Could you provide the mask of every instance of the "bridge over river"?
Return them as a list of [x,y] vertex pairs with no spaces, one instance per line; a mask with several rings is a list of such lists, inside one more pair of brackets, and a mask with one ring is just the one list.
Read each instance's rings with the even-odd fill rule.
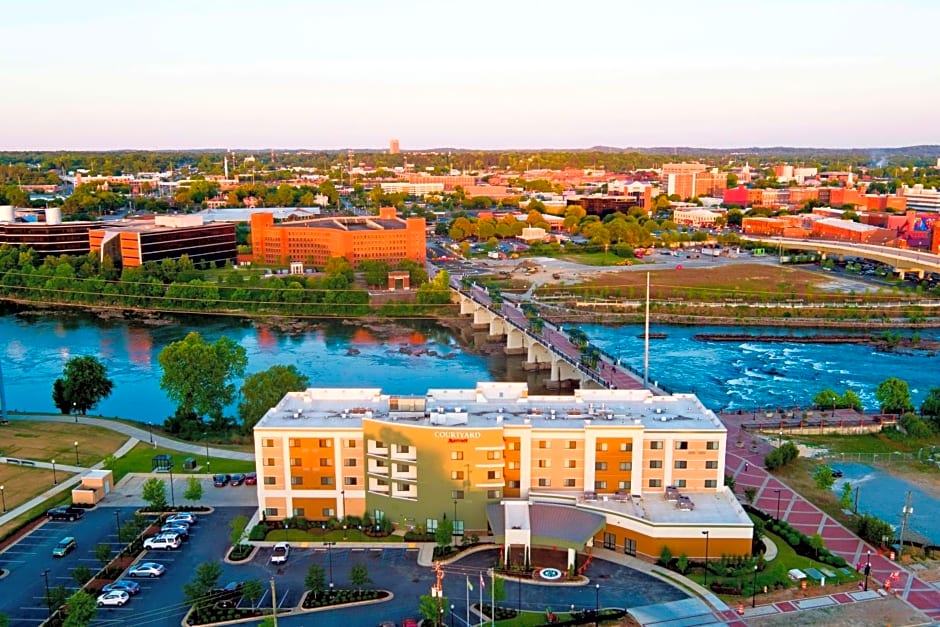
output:
[[562,327],[541,319],[528,317],[520,304],[492,298],[487,288],[474,284],[464,286],[459,278],[451,278],[451,288],[458,295],[461,315],[472,315],[475,328],[488,331],[491,338],[506,339],[505,353],[512,355],[526,355],[526,369],[551,371],[547,383],[549,387],[561,387],[567,381],[576,381],[581,388],[632,389],[649,389],[656,394],[665,394],[654,381],[644,385],[644,376],[607,353],[588,344],[585,338],[572,338]]

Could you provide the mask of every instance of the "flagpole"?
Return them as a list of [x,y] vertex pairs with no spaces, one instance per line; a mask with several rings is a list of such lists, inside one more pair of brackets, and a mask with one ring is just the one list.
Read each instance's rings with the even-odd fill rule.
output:
[[471,589],[471,585],[469,581],[469,577],[467,574],[466,579],[467,584],[466,595],[466,623],[467,627],[470,625],[469,620],[470,604],[469,597],[469,593]]
[[482,570],[479,575],[480,582],[481,586],[480,585],[479,600],[480,610],[482,613],[483,601],[483,593],[485,586]]
[[491,617],[491,625],[495,627],[495,570],[490,569],[491,583],[491,609],[490,613]]

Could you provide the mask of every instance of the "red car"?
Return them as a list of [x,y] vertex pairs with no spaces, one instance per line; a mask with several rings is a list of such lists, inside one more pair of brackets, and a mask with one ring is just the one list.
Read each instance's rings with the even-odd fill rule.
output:
[[257,485],[257,474],[254,472],[250,472],[245,475],[244,484],[247,485]]
[[402,620],[402,627],[418,627],[418,623],[417,620],[410,618]]

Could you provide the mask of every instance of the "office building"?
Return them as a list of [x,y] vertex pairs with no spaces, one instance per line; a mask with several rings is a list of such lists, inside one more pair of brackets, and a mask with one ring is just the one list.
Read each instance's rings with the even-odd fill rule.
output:
[[124,267],[140,266],[149,261],[161,261],[165,259],[179,259],[184,255],[197,264],[205,262],[220,266],[227,262],[236,263],[236,237],[234,224],[218,222],[205,224],[201,215],[161,215],[144,218],[137,218],[93,225],[88,234],[91,251],[103,257],[108,256]]
[[61,255],[83,255],[89,253],[89,242],[88,231],[95,223],[85,221],[77,222],[61,222],[61,209],[55,207],[40,211],[43,215],[45,221],[25,221],[16,219],[14,207],[8,205],[0,207],[0,245],[7,245],[33,249],[38,256]]
[[398,139],[391,139],[389,143],[389,154],[394,155],[399,154],[400,150],[399,141]]

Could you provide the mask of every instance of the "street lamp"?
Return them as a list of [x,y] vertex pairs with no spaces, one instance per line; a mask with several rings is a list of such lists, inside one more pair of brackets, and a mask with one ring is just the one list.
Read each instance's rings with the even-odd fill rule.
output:
[[148,422],[149,439],[151,444],[155,447],[155,444],[153,436],[152,427],[152,422]]
[[867,560],[866,565],[864,569],[865,579],[864,590],[868,591],[869,582],[869,578],[871,570],[871,565],[870,560],[871,552],[869,549],[867,552]]
[[52,607],[48,576],[50,569],[46,569],[42,572],[45,582],[46,602],[48,611],[50,618],[52,614]]
[[599,590],[600,586],[599,583],[595,585],[595,627],[598,627],[599,623]]
[[51,460],[52,469],[53,473],[54,485],[57,485],[56,464],[55,459]]
[[116,522],[116,529],[118,538],[118,542],[120,542],[121,537],[120,539],[121,533],[120,534],[121,527],[121,523],[120,518],[119,511],[115,511],[114,514],[115,514]]
[[709,540],[710,534],[710,530],[704,530],[701,532],[705,537],[705,557],[704,580],[704,585],[707,590],[708,559]]
[[73,401],[72,406],[72,410],[75,415],[74,419],[76,424],[78,423],[77,403]]
[[345,489],[341,489],[342,512],[342,516],[345,521],[347,514],[345,500]]
[[204,436],[205,440],[206,452],[206,459],[208,465],[210,459],[209,450],[208,433],[205,433]]
[[79,455],[79,445],[78,441],[74,441],[73,445],[75,450],[76,466],[80,466]]
[[168,469],[170,475],[170,479],[171,505],[175,511],[175,495],[174,491],[172,467],[172,462],[171,462]]
[[774,489],[774,491],[777,495],[777,501],[776,516],[777,520],[780,520],[780,505],[781,489]]
[[451,603],[450,608],[450,627],[454,627],[454,617],[455,605]]
[[329,576],[329,587],[332,592],[334,585],[333,578],[332,555],[331,548],[337,543],[335,541],[323,542],[323,546],[327,546],[328,552]]
[[0,484],[0,500],[2,500],[2,510],[4,514],[7,510],[5,502],[4,486]]
[[756,563],[753,570],[754,570],[752,586],[752,608],[756,608],[756,591],[757,593],[756,579],[758,570],[758,566]]
[[779,449],[782,445],[782,438],[783,432],[781,428],[778,433],[778,447]]

